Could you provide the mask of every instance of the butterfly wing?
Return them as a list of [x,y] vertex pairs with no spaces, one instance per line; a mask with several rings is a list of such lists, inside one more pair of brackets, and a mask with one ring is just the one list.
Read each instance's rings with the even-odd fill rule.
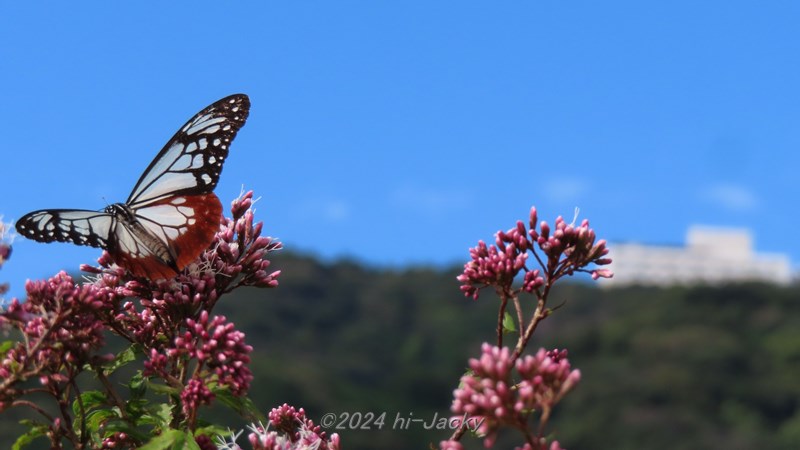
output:
[[220,224],[222,206],[218,198],[212,192],[217,183],[231,142],[248,117],[250,104],[247,95],[237,94],[222,99],[205,108],[188,121],[165,145],[138,180],[125,205],[114,205],[103,212],[76,210],[43,210],[29,213],[17,222],[17,230],[22,235],[41,242],[61,241],[107,249],[116,263],[137,275],[154,279],[171,277],[196,258],[209,246]]
[[49,243],[54,241],[65,242],[108,249],[111,232],[115,225],[115,218],[111,213],[82,210],[54,209],[35,211],[27,214],[18,220],[16,224],[16,229],[18,233],[28,238],[41,242]]
[[[135,186],[127,202],[146,233],[134,229],[120,228],[116,237],[120,245],[113,256],[116,261],[138,275],[159,278],[172,276],[199,256],[210,244],[219,228],[222,211],[221,201],[212,192],[217,183],[231,142],[248,117],[250,104],[247,95],[237,94],[219,100],[201,111],[180,128],[149,165]],[[155,236],[161,244],[144,245],[144,234]],[[153,251],[155,246],[166,251]]]
[[201,111],[186,123],[168,142],[143,173],[130,195],[127,204],[135,209],[171,197],[182,195],[198,195],[211,192],[217,184],[231,142],[248,117],[250,104],[247,96],[243,94],[236,94],[217,101]]
[[214,193],[200,195],[167,197],[136,211],[136,224],[132,225],[121,221],[115,232],[115,248],[111,251],[112,257],[119,265],[127,268],[136,275],[155,279],[172,277],[194,260],[211,244],[215,233],[219,230],[222,213],[222,205]]

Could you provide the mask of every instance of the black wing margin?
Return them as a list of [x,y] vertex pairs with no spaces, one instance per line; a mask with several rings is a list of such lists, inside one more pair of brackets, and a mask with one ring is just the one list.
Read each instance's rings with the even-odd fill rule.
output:
[[131,193],[127,202],[134,209],[162,199],[169,196],[180,195],[197,195],[211,192],[217,184],[230,144],[248,117],[250,104],[248,96],[241,94],[235,94],[222,99],[205,108],[188,121],[167,143],[144,172]]
[[52,209],[35,211],[27,214],[16,222],[16,229],[19,234],[34,240],[47,243],[55,241],[64,242],[107,249],[109,244],[109,236],[116,219],[110,213],[84,210]]

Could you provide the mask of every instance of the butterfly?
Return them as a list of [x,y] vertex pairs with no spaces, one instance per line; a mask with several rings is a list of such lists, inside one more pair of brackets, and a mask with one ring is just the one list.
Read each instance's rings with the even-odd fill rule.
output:
[[250,104],[247,95],[236,94],[217,101],[196,114],[170,139],[140,177],[126,202],[113,204],[100,211],[68,209],[46,209],[28,213],[17,221],[16,230],[21,235],[34,240],[47,243],[57,241],[106,249],[114,262],[137,276],[154,280],[173,277],[194,260],[211,244],[215,233],[219,230],[222,212],[221,202],[214,193],[230,144],[248,117]]

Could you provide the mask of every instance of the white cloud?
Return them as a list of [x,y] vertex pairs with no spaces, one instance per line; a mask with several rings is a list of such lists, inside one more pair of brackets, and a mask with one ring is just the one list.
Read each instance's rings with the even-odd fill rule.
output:
[[576,202],[588,189],[588,183],[583,180],[571,178],[548,179],[544,184],[544,189],[547,196],[551,199],[558,202]]
[[399,208],[408,209],[431,216],[438,216],[466,209],[469,205],[469,196],[462,189],[445,189],[407,185],[396,189],[391,195],[392,202]]
[[758,206],[758,200],[755,194],[746,187],[739,185],[722,183],[718,183],[707,187],[701,191],[701,199],[714,205],[731,211],[740,212],[752,211]]
[[323,217],[329,221],[334,222],[339,222],[347,219],[350,215],[350,207],[346,202],[339,200],[334,200],[323,205],[322,212]]
[[293,210],[293,215],[302,220],[319,220],[330,223],[336,223],[343,222],[350,218],[351,214],[351,208],[349,204],[343,200],[333,199],[309,199],[296,206]]

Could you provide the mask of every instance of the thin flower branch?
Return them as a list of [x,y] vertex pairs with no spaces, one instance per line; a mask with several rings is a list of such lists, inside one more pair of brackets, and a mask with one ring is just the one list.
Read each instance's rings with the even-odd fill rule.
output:
[[[470,372],[464,375],[455,393],[451,409],[454,414],[465,414],[482,422],[476,433],[482,437],[487,448],[493,446],[500,426],[506,426],[519,430],[524,437],[523,450],[561,450],[557,441],[548,442],[543,432],[553,407],[580,381],[580,371],[571,369],[564,350],[538,350],[534,356],[523,354],[538,325],[553,312],[546,305],[553,286],[561,278],[583,272],[591,274],[593,279],[614,276],[609,270],[590,266],[603,266],[610,263],[605,240],[598,240],[587,219],[578,225],[568,224],[559,215],[553,228],[544,221],[538,223],[537,209],[531,207],[527,230],[522,220],[506,232],[497,231],[493,246],[480,241],[470,252],[470,259],[457,279],[465,296],[477,299],[484,288],[492,286],[500,299],[498,311],[497,346],[483,344],[481,358],[469,360]],[[509,298],[515,307],[519,327],[518,338],[512,350],[502,345],[503,322]],[[460,440],[467,429],[463,426],[454,432],[448,440],[440,442],[440,450],[463,450]],[[535,297],[535,309],[526,323],[520,296],[525,294]],[[538,412],[539,424],[534,432],[530,427],[530,419]],[[515,287],[515,281],[521,278],[521,285]],[[535,261],[533,267],[529,266],[529,261]]]

